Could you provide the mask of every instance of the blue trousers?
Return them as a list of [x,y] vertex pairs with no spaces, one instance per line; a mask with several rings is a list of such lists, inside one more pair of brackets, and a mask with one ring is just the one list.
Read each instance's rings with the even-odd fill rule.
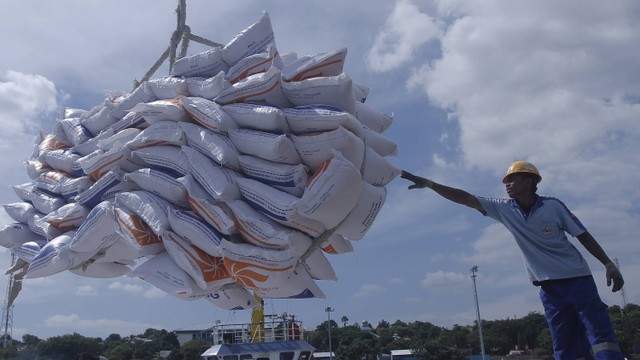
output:
[[545,315],[553,341],[554,355],[556,360],[594,359],[603,360],[621,360],[625,358],[620,351],[612,324],[606,309],[607,305],[602,302],[598,294],[596,285],[591,275],[568,280],[554,280],[541,282],[540,297],[545,310]]

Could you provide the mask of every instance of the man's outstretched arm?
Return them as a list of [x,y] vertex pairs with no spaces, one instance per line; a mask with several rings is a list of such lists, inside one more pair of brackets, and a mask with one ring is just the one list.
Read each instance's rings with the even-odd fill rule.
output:
[[429,179],[414,175],[406,171],[402,171],[401,177],[415,183],[407,188],[412,189],[429,188],[431,189],[443,197],[453,202],[473,208],[483,213],[485,212],[483,207],[475,196],[461,189],[454,188],[437,183]]

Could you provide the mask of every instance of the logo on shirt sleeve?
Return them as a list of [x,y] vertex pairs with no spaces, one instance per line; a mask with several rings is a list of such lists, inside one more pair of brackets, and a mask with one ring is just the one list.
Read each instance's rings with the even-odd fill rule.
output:
[[549,225],[544,225],[542,229],[543,235],[548,237],[552,235],[552,227]]

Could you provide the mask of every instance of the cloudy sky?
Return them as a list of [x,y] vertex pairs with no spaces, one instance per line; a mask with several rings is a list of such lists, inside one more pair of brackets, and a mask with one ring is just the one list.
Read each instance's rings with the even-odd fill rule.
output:
[[[544,1],[330,0],[319,2],[248,0],[222,2],[187,0],[187,22],[194,34],[225,44],[267,10],[271,18],[279,51],[307,55],[348,47],[345,73],[372,89],[366,102],[380,111],[394,114],[394,123],[384,134],[399,145],[399,156],[390,159],[396,166],[479,195],[505,196],[500,180],[512,160],[527,159],[537,165],[543,176],[540,193],[561,198],[593,234],[612,258],[617,258],[626,279],[626,300],[639,304],[640,247],[637,236],[640,231],[640,65],[640,4],[634,1]],[[511,318],[542,311],[536,288],[529,284],[518,249],[506,229],[475,211],[450,203],[428,190],[406,190],[409,183],[399,178],[388,185],[388,200],[366,237],[354,244],[354,253],[329,257],[339,281],[319,281],[327,299],[267,301],[266,312],[295,314],[311,329],[327,319],[326,306],[336,309],[331,318],[349,317],[349,322],[426,321],[443,327],[472,324],[476,314],[469,268],[479,265],[477,282],[481,316],[489,320]],[[89,109],[102,103],[110,90],[131,91],[133,79],[140,79],[166,48],[176,24],[175,1],[46,1],[0,1],[0,30],[4,35],[0,68],[0,167],[0,203],[18,201],[10,186],[29,181],[22,162],[29,157],[38,130],[51,130],[62,107]],[[96,337],[137,334],[150,327],[172,330],[199,324],[247,320],[248,312],[224,312],[205,300],[188,302],[169,296],[136,278],[90,279],[65,273],[25,281],[13,313],[13,337],[31,334],[42,338],[75,332]],[[622,306],[624,297],[607,289],[603,267],[574,241],[588,259],[605,303]],[[0,268],[9,268],[10,253],[0,249]],[[4,225],[13,221],[2,211],[0,221]],[[6,291],[8,277],[0,279],[0,291]],[[155,76],[167,75],[166,65]],[[189,52],[205,50],[194,45]]]

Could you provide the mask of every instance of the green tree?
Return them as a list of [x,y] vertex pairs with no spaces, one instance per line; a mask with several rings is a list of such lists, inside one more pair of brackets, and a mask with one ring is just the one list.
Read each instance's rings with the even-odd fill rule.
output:
[[98,338],[90,338],[84,337],[74,332],[72,335],[63,335],[50,338],[37,344],[37,353],[40,355],[58,360],[71,360],[97,358],[101,352],[101,346],[102,340]]

